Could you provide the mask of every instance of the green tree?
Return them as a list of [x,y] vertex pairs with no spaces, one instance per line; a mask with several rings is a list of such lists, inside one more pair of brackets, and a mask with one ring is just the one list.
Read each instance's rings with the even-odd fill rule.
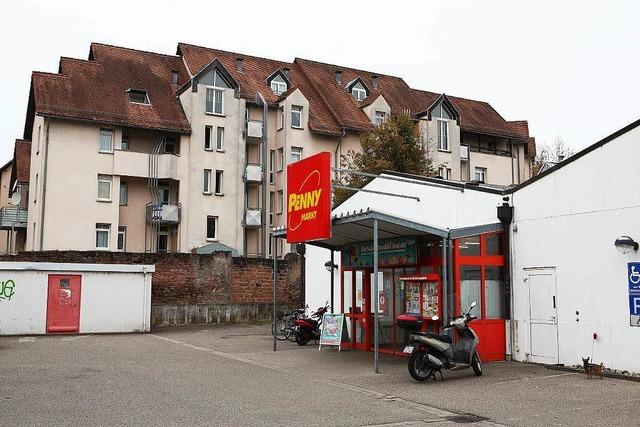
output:
[[[390,116],[380,125],[368,132],[361,135],[360,139],[362,151],[358,152],[350,151],[341,157],[341,168],[375,174],[379,174],[384,171],[394,171],[408,173],[423,176],[435,176],[437,172],[431,156],[429,155],[428,144],[423,143],[413,119],[405,113]],[[336,183],[357,188],[361,188],[373,178],[347,173],[339,173]],[[338,206],[352,195],[353,191],[335,188],[334,193],[334,206]]]

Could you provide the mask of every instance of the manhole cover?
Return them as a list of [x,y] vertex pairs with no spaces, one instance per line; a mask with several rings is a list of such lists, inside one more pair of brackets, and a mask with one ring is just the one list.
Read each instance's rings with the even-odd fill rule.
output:
[[468,423],[472,423],[484,421],[488,420],[488,418],[483,417],[472,414],[460,414],[462,415],[458,415],[446,417],[447,420],[457,423],[462,423],[460,424]]

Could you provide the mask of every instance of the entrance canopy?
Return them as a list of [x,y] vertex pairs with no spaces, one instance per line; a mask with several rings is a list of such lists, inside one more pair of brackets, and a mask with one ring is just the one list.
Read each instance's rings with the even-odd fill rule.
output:
[[[336,215],[332,218],[332,233],[331,238],[310,242],[309,244],[332,250],[339,250],[346,246],[371,239],[374,227],[374,223],[377,219],[378,239],[412,236],[435,236],[443,238],[449,238],[449,230],[430,226],[368,209],[364,211],[355,211],[351,213]],[[286,238],[286,228],[276,228],[273,232],[275,238]]]

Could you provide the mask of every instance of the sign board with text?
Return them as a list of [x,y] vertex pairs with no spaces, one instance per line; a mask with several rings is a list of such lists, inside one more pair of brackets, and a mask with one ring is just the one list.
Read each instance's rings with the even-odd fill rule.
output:
[[629,299],[630,321],[630,325],[640,327],[640,262],[633,263],[628,263],[628,281]]
[[320,340],[318,345],[320,349],[323,345],[338,346],[339,350],[341,349],[341,343],[344,341],[348,341],[348,333],[345,327],[344,329],[345,321],[344,314],[335,314],[325,313],[322,320]]
[[331,187],[330,152],[322,152],[288,165],[287,170],[287,243],[299,243],[329,238],[331,237]]

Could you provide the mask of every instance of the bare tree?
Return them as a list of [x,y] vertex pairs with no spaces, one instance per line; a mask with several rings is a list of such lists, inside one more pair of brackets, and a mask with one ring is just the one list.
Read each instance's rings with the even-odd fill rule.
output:
[[537,148],[537,152],[533,167],[533,175],[535,176],[545,164],[556,164],[565,160],[574,154],[573,149],[567,145],[559,134],[558,134],[552,144],[544,143],[540,144]]

